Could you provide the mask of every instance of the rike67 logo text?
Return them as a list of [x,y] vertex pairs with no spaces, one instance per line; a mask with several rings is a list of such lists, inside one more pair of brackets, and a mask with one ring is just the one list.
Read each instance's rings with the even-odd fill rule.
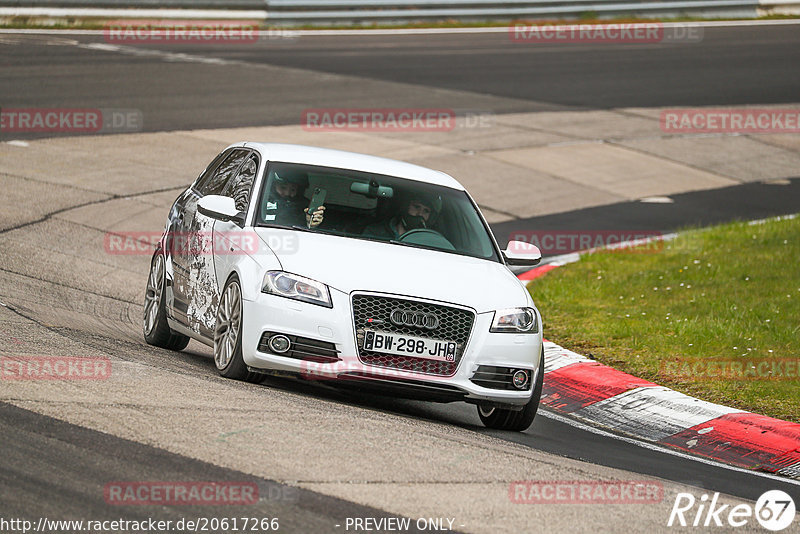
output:
[[781,531],[790,526],[794,520],[796,513],[795,504],[791,496],[780,490],[770,490],[761,495],[753,507],[749,504],[740,504],[733,506],[719,503],[719,493],[714,493],[710,500],[708,494],[703,494],[698,500],[691,493],[678,493],[667,523],[668,526],[693,527],[708,527],[712,526],[721,527],[739,527],[747,525],[754,517],[763,528],[772,531]]

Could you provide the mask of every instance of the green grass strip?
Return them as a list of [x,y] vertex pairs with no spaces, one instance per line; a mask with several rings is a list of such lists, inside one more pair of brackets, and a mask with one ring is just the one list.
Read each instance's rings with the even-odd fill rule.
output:
[[527,286],[544,316],[546,338],[618,369],[702,399],[800,423],[800,221],[800,217],[770,220],[760,224],[741,222],[681,232],[676,240],[626,251],[604,251],[583,256],[580,261],[555,270]]

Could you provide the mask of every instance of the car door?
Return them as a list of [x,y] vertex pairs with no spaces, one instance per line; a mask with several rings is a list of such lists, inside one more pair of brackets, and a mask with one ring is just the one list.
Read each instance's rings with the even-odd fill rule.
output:
[[[199,190],[214,176],[215,172],[223,160],[231,153],[233,149],[227,149],[219,154],[206,168],[189,188],[182,192],[173,204],[168,217],[168,224],[164,247],[165,252],[168,278],[167,283],[167,305],[168,315],[186,325],[186,313],[185,286],[184,282],[187,278],[188,256],[186,252],[187,241],[186,216],[187,202],[198,194]],[[181,281],[180,288],[176,285],[176,280]]]
[[[245,225],[240,225],[232,221],[223,221],[217,220],[214,224],[214,234],[213,239],[216,249],[214,265],[218,284],[221,288],[236,263],[247,260],[246,256],[253,256],[258,250],[260,242],[252,227]],[[260,162],[258,153],[254,152],[247,156],[238,173],[229,183],[223,194],[234,199],[238,211],[246,216],[250,206],[250,201]]]
[[229,182],[236,174],[246,156],[250,153],[249,149],[240,148],[231,150],[207,178],[199,181],[196,186],[187,191],[179,204],[173,250],[174,278],[173,288],[175,314],[192,330],[204,336],[210,337],[213,329],[218,293],[213,265],[213,230],[214,220],[198,212],[197,203],[202,196],[222,194]]

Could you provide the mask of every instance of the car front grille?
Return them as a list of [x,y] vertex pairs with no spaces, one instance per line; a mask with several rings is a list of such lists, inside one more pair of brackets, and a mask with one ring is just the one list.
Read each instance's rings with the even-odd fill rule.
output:
[[[469,339],[475,317],[472,311],[450,306],[440,305],[399,298],[371,295],[357,294],[352,297],[353,312],[359,359],[363,364],[434,375],[451,376],[455,373]],[[451,362],[425,359],[416,357],[387,354],[363,350],[365,328],[397,334],[456,342],[455,360]],[[399,326],[391,322],[390,317],[393,310],[399,310],[435,315],[439,323],[432,329],[409,326]]]

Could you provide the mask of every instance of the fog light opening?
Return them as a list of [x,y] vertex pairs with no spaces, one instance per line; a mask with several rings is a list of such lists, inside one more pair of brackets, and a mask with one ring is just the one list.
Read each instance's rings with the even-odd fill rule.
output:
[[273,352],[281,354],[287,352],[291,347],[291,343],[288,337],[281,334],[277,334],[270,337],[268,344],[270,348]]
[[516,370],[513,375],[513,383],[514,387],[520,390],[523,390],[527,388],[529,381],[529,372],[526,370]]

